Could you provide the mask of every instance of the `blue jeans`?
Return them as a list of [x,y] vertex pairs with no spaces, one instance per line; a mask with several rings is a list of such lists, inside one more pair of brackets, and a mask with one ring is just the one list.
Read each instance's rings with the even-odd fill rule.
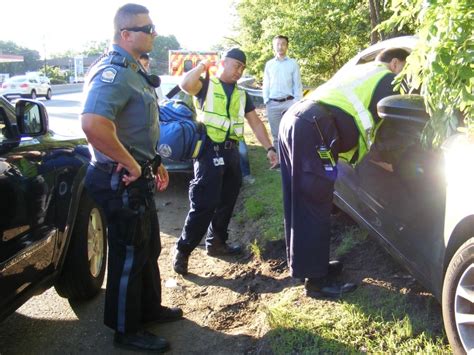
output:
[[248,152],[248,148],[244,140],[243,140],[239,142],[239,146],[240,164],[242,175],[242,177],[250,175],[250,168]]

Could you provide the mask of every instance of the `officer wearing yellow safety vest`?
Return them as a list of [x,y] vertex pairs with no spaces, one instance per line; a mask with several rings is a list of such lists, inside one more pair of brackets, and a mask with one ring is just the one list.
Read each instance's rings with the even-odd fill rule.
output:
[[370,147],[373,135],[380,120],[377,114],[376,105],[382,98],[394,94],[393,79],[404,67],[408,52],[399,48],[390,48],[379,53],[374,62],[358,65],[344,76],[329,82],[319,88],[305,99],[293,105],[283,116],[279,130],[279,141],[285,220],[285,232],[288,263],[292,277],[305,280],[305,288],[308,296],[321,297],[338,297],[357,288],[355,284],[339,282],[338,277],[342,271],[342,262],[335,260],[329,261],[330,227],[330,216],[335,180],[337,176],[337,169],[336,165],[338,158],[345,159],[353,164],[357,164]]
[[278,162],[276,151],[272,145],[265,127],[255,112],[255,108],[248,94],[236,85],[246,66],[246,56],[239,48],[233,48],[224,53],[216,76],[204,79],[200,76],[208,71],[209,61],[204,61],[184,76],[180,86],[186,92],[195,96],[195,103],[198,113],[198,119],[205,124],[208,136],[203,153],[194,163],[194,177],[189,187],[190,208],[180,237],[176,245],[173,261],[173,269],[180,274],[188,274],[188,258],[206,233],[206,247],[208,255],[212,256],[240,254],[242,250],[240,246],[228,244],[228,226],[239,192],[242,181],[238,143],[243,140],[244,118],[245,118],[259,141],[267,151],[267,157],[273,167]]

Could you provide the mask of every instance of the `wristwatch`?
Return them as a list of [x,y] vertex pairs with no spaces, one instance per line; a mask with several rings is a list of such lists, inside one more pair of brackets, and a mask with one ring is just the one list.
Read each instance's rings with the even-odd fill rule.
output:
[[267,148],[267,152],[268,152],[272,151],[276,153],[276,150],[274,146],[269,146],[271,147]]

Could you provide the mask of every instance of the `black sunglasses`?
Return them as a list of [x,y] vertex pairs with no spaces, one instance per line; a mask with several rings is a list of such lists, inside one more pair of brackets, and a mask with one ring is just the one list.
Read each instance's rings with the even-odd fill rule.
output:
[[123,30],[134,32],[142,32],[148,34],[153,34],[155,31],[155,26],[154,24],[150,24],[144,26],[138,27],[122,28],[121,31],[125,31]]

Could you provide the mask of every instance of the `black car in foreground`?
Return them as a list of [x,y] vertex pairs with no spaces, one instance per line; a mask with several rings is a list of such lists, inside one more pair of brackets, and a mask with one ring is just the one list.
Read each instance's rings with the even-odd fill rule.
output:
[[60,296],[81,300],[91,298],[100,290],[105,275],[107,241],[104,215],[84,190],[83,181],[90,157],[84,139],[61,140],[48,130],[47,112],[41,103],[31,100],[18,100],[14,106],[0,95],[0,321],[12,313],[32,296],[45,290],[54,285]]
[[[429,118],[424,106],[422,97],[415,95],[395,95],[381,100],[378,105],[379,116],[383,119],[368,153],[358,164],[354,165],[339,161],[334,201],[337,206],[348,214],[381,242],[388,252],[416,277],[441,302],[445,329],[454,353],[473,353],[474,346],[474,145],[465,134],[458,134],[449,138],[440,149],[426,148],[420,141],[421,133]],[[417,39],[411,36],[381,42],[363,51],[340,70],[351,70],[351,66],[373,60],[376,54],[384,48],[394,46],[412,49]]]

